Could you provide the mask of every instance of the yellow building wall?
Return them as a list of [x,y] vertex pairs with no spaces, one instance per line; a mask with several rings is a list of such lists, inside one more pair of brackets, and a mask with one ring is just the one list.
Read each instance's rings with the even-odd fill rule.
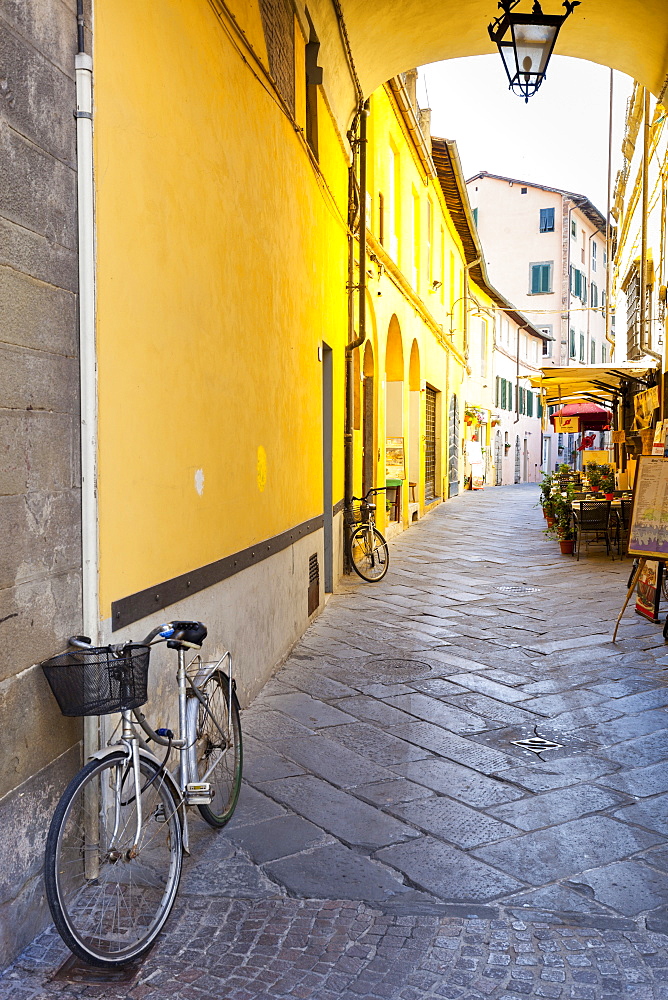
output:
[[[319,109],[321,178],[312,167],[304,142],[247,52],[252,73],[211,5],[197,0],[167,0],[160,4],[130,0],[101,0],[96,6],[94,66],[97,242],[97,326],[99,369],[100,616],[107,618],[113,601],[223,557],[322,513],[322,371],[317,348],[323,339],[334,351],[334,502],[343,496],[342,424],[344,343],[346,336],[346,234],[347,162],[323,100]],[[258,4],[240,4],[241,23],[259,55],[264,53]]]
[[[386,482],[385,442],[392,391],[388,384],[396,379],[395,363],[387,357],[390,326],[401,334],[402,424],[407,475],[402,488],[401,526],[408,526],[413,495],[422,515],[425,509],[425,394],[427,384],[440,393],[438,407],[436,492],[439,497],[447,498],[448,452],[448,412],[451,393],[457,393],[463,415],[462,381],[464,376],[462,305],[464,251],[445,204],[438,180],[425,172],[405,122],[388,86],[375,91],[370,100],[367,190],[369,245],[367,320],[368,339],[373,350],[376,402],[374,474],[377,487]],[[411,351],[415,341],[418,353],[419,409],[418,434],[411,426]],[[354,434],[356,494],[362,489],[363,418]],[[360,380],[356,387],[361,415],[363,411],[363,346],[360,363]],[[389,521],[383,501],[378,501],[378,523],[387,530]],[[409,488],[415,463],[418,467],[416,490]],[[431,241],[428,212],[431,204]]]

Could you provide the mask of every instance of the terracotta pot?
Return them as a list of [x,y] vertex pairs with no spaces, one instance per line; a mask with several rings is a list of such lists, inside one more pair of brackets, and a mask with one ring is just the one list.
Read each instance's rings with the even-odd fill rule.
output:
[[562,554],[568,554],[572,555],[574,550],[574,540],[570,539],[571,540],[560,539],[560,548]]
[[547,526],[549,530],[550,529],[552,528],[555,522],[555,517],[546,515]]
[[613,500],[614,498],[614,494],[612,493],[605,493],[604,495],[606,500]]

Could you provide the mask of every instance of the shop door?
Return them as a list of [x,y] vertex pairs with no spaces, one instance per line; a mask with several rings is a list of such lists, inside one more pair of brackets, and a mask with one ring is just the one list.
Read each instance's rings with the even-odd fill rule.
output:
[[425,437],[425,504],[432,501],[437,497],[436,486],[436,402],[437,392],[427,385],[425,392],[426,414]]
[[494,452],[495,458],[495,485],[498,486],[502,485],[503,475],[503,447],[501,431],[497,429],[495,437],[495,448]]

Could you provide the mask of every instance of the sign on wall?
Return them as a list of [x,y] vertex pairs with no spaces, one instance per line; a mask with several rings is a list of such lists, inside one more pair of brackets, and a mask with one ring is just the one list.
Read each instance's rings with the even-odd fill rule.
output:
[[580,429],[580,417],[576,415],[572,416],[555,416],[554,420],[556,433],[578,433]]
[[406,479],[405,466],[405,462],[404,441],[403,437],[388,437],[386,440],[386,478]]

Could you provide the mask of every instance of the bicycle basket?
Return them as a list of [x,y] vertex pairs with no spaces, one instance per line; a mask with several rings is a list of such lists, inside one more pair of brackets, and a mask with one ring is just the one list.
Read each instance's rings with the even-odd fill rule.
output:
[[353,526],[365,522],[368,518],[368,504],[362,504],[358,501],[354,501],[351,506],[344,509],[344,517],[346,525]]
[[64,716],[91,716],[104,715],[139,707],[147,701],[147,682],[150,647],[137,644],[130,644],[124,648],[120,656],[115,656],[109,647],[73,650],[50,658],[41,664],[46,678]]

